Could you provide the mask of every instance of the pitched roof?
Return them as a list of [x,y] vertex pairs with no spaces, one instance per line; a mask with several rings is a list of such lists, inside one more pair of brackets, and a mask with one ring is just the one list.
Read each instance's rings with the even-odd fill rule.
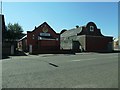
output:
[[32,31],[29,32],[33,32],[44,25],[47,25],[54,33],[58,34],[60,33],[56,33],[53,29],[54,28],[50,28],[52,27],[46,22],[43,23],[37,27],[35,25],[35,29]]
[[78,34],[82,31],[82,27],[77,27],[79,28],[75,28],[68,30],[61,34],[61,37],[66,37],[73,36]]
[[23,39],[27,38],[27,35],[26,35],[22,37],[19,41],[23,40]]

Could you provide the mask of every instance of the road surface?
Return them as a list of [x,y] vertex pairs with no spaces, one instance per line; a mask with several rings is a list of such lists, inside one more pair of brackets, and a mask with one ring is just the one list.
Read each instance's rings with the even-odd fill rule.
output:
[[80,53],[75,55],[69,54],[45,54],[39,55],[19,56],[11,56],[10,58],[2,60],[2,87],[5,88],[118,88],[118,53],[105,53],[107,54],[101,53]]

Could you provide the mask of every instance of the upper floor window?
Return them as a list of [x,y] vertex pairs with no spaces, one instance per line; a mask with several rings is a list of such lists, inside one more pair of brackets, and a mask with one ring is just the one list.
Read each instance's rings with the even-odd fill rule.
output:
[[33,39],[35,39],[34,33],[33,35]]
[[90,26],[90,31],[93,32],[94,30],[94,26]]

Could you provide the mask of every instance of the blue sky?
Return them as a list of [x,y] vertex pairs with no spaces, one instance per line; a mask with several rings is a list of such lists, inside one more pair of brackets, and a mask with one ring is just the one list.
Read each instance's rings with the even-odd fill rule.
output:
[[33,30],[35,26],[39,26],[41,24],[46,21],[55,31],[59,33],[62,29],[71,29],[75,27],[77,25],[81,26],[85,25],[89,22],[91,21],[95,22],[98,28],[100,28],[103,35],[118,37],[118,3],[116,2],[4,2],[3,5],[3,13],[5,16],[6,26],[9,22],[13,23],[17,23],[18,22],[22,27],[24,31],[24,32]]

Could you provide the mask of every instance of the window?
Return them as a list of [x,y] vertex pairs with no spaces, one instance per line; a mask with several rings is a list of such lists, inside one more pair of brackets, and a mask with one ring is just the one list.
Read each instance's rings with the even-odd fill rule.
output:
[[38,35],[38,40],[54,40],[58,41],[60,39],[56,38],[44,37],[39,36]]
[[51,34],[49,33],[40,33],[40,36],[51,36]]
[[60,39],[56,38],[57,41]]
[[34,33],[33,35],[33,39],[35,39]]
[[90,31],[93,32],[94,30],[94,26],[90,26]]

